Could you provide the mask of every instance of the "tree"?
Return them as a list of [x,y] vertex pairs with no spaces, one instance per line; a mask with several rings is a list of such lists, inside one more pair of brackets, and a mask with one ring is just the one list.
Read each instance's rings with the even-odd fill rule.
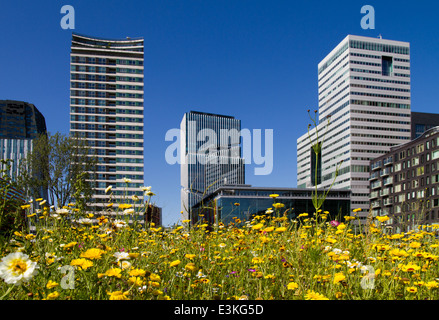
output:
[[88,203],[94,192],[94,185],[97,159],[94,155],[91,148],[87,145],[86,141],[77,137],[64,135],[60,133],[52,134],[40,134],[33,142],[32,150],[20,164],[20,173],[17,178],[17,182],[24,191],[26,195],[36,198],[43,197],[51,204],[55,204],[59,207],[64,206],[74,198],[83,204]]

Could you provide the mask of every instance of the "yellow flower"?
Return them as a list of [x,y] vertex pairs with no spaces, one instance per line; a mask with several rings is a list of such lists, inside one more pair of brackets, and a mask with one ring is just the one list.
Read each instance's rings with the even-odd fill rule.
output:
[[362,210],[361,208],[357,208],[352,211],[354,212],[358,212]]
[[275,232],[282,232],[286,231],[286,227],[279,227],[275,229]]
[[399,239],[404,237],[404,233],[400,234],[394,234],[389,237],[391,239]]
[[190,259],[191,259],[191,260],[195,258],[197,256],[194,254],[187,254],[186,253],[185,258]]
[[54,292],[53,292],[47,295],[46,299],[48,300],[52,300],[57,298],[59,297],[59,293],[56,291]]
[[284,207],[285,205],[282,203],[274,203],[273,206],[275,209],[279,209]]
[[384,222],[390,219],[389,218],[388,216],[377,216],[376,219],[380,222]]
[[256,264],[258,263],[262,263],[265,261],[260,257],[253,257],[252,259],[252,263]]
[[308,213],[303,213],[299,214],[297,218],[306,217],[308,216]]
[[262,230],[265,232],[270,232],[274,230],[274,227],[270,226],[272,227],[267,227],[264,229]]
[[180,260],[176,260],[170,263],[170,267],[173,267],[178,265],[182,262]]
[[106,294],[110,295],[109,301],[110,300],[129,300],[128,296],[129,294],[129,292],[127,291],[124,292],[120,291],[115,291],[113,292],[109,292]]
[[134,269],[129,272],[129,275],[137,277],[140,276],[145,276],[146,272],[145,270],[141,269]]
[[404,250],[395,248],[395,249],[389,251],[389,253],[391,256],[402,257],[406,257],[410,255]]
[[80,255],[80,257],[91,259],[100,259],[101,257],[101,255],[105,253],[105,251],[100,249],[94,248],[90,249],[89,249],[85,252]]
[[342,223],[341,223],[337,226],[337,230],[344,230],[346,228],[346,224]]
[[290,282],[287,286],[287,289],[290,290],[296,290],[298,288],[298,284],[294,282]]
[[420,242],[413,241],[415,242],[411,242],[409,245],[410,248],[418,248],[422,245],[421,244]]
[[308,290],[306,296],[305,294],[305,299],[308,300],[330,300],[327,298],[323,295],[310,290]]
[[334,276],[333,283],[336,284],[340,282],[345,280],[346,279],[345,275],[341,272],[340,273],[336,273]]
[[151,293],[156,296],[163,295],[163,291],[156,289]]
[[417,288],[415,287],[407,287],[406,290],[411,293],[416,293],[417,292]]
[[131,285],[142,286],[143,283],[141,278],[139,277],[138,277],[133,276],[128,279],[128,283]]
[[439,286],[438,282],[434,281],[430,281],[424,284],[428,289],[437,288],[439,287]]
[[59,284],[51,280],[50,279],[46,285],[46,288],[49,289],[51,289],[59,285]]
[[78,243],[76,242],[71,242],[65,245],[59,245],[61,246],[65,249],[67,249],[73,247]]
[[262,223],[258,223],[260,224],[257,224],[253,226],[252,227],[253,230],[257,230],[261,229],[264,225]]
[[196,267],[194,263],[188,263],[187,265],[186,263],[185,270],[189,271],[193,272],[191,271],[196,271],[197,268]]
[[31,205],[29,204],[25,204],[27,205],[22,205],[21,208],[24,209],[30,208]]
[[151,281],[160,281],[161,279],[159,275],[152,273],[151,273],[149,278],[150,278]]
[[70,265],[73,266],[78,266],[82,269],[85,270],[90,267],[93,266],[93,262],[89,260],[82,258],[78,259],[75,259],[70,262]]
[[402,271],[407,272],[413,272],[419,270],[420,270],[421,267],[417,266],[419,265],[414,264],[411,262],[410,261],[407,265],[399,264],[398,266]]
[[280,196],[277,194],[271,194],[268,196],[275,199],[276,198]]
[[121,271],[123,271],[119,268],[112,268],[108,270],[107,270],[104,274],[98,273],[98,278],[102,278],[100,277],[105,276],[121,278]]

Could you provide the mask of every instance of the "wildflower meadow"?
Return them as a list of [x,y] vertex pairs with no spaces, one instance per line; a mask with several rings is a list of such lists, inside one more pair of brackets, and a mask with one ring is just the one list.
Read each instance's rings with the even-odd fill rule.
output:
[[210,226],[202,220],[192,226],[187,220],[168,228],[148,223],[144,225],[132,218],[141,210],[144,200],[139,199],[137,204],[112,204],[106,213],[99,215],[81,213],[73,203],[58,209],[44,205],[39,212],[31,212],[30,203],[22,206],[36,231],[27,230],[16,231],[8,242],[0,244],[0,299],[9,300],[262,300],[406,300],[439,298],[439,245],[436,226],[419,226],[417,231],[389,235],[385,226],[387,217],[371,217],[361,231],[352,227],[356,220],[356,209],[351,215],[329,221],[329,213],[319,210],[313,213],[301,213],[293,220],[288,219],[281,205],[276,202],[277,195],[272,195],[273,205],[266,213],[254,216],[248,221],[235,220],[227,225],[220,223]]

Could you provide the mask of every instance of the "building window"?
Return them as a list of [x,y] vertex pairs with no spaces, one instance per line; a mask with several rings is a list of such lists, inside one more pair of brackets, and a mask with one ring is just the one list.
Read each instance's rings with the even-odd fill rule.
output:
[[388,76],[392,75],[393,71],[393,58],[388,56],[382,56],[382,75],[387,76]]

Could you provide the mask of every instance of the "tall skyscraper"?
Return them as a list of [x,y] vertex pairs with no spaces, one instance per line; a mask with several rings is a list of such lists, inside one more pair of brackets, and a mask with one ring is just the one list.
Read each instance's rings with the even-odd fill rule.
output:
[[144,43],[143,38],[129,38],[117,40],[85,36],[74,33],[72,37],[71,56],[70,132],[88,141],[88,145],[94,150],[98,160],[95,201],[94,205],[96,210],[102,208],[109,196],[104,193],[107,187],[112,186],[116,200],[125,195],[142,195],[140,188],[144,183],[144,141],[143,132],[144,92],[143,81]]
[[220,187],[227,184],[245,184],[245,177],[244,160],[241,156],[241,121],[230,116],[229,116],[192,111],[184,114],[181,124],[181,201],[182,220],[191,218],[190,211],[193,206]]
[[[410,140],[410,106],[411,102],[410,85],[410,44],[405,42],[358,36],[348,35],[318,65],[318,133],[320,138],[325,135],[322,147],[320,168],[318,187],[327,188],[332,184],[337,166],[343,160],[333,187],[351,189],[351,208],[362,208],[360,216],[363,220],[369,212],[369,168],[371,160],[389,151],[390,147]],[[297,139],[297,184],[299,188],[313,187],[315,179],[311,179],[313,153],[311,148],[316,142],[316,128],[310,129],[311,142],[307,133]],[[326,128],[328,115],[331,123]]]
[[[20,160],[26,157],[28,153],[32,151],[32,140],[38,137],[39,134],[46,134],[46,125],[44,116],[41,113],[33,104],[21,101],[9,100],[0,100],[0,158],[5,160],[7,159],[12,160],[9,176],[14,180],[19,172],[19,166]],[[2,170],[6,169],[5,165],[0,164]]]

